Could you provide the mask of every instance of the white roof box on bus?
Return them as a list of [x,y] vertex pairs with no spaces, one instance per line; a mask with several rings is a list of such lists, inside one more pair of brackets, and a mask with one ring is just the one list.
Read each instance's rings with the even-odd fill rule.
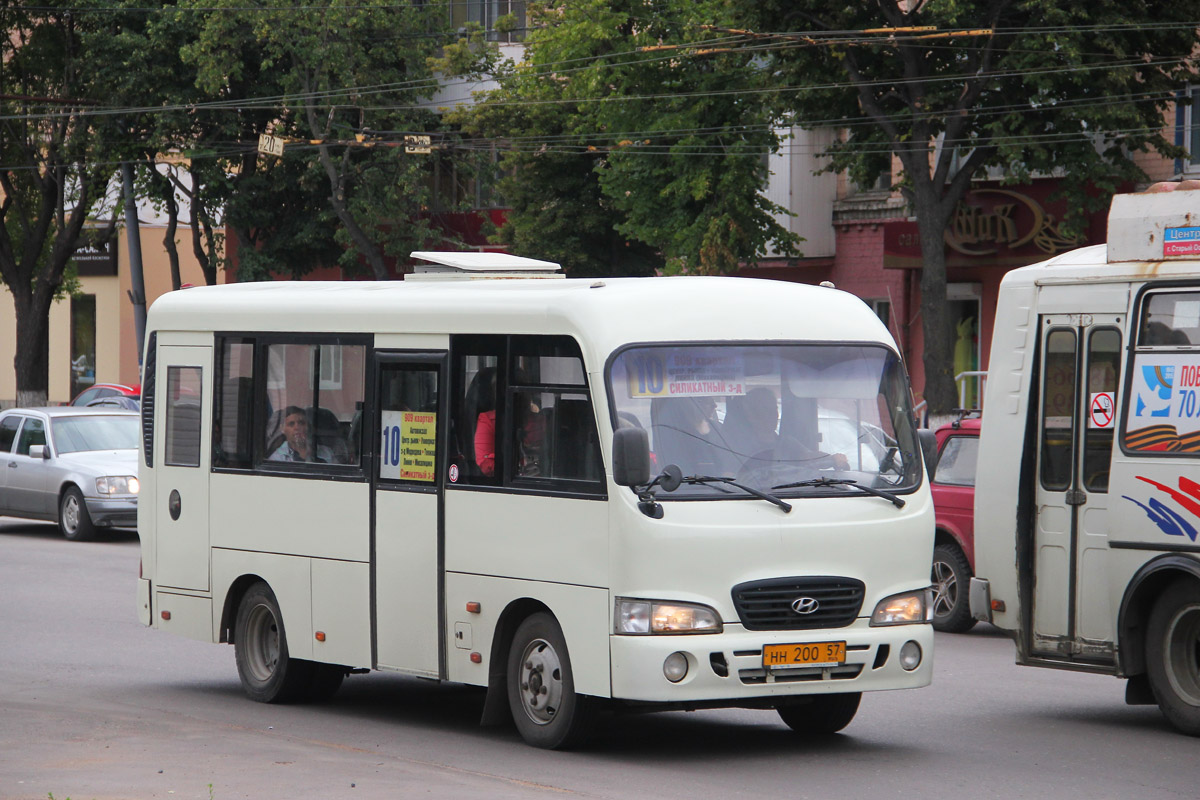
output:
[[564,278],[557,263],[515,256],[510,254],[475,251],[414,251],[410,255],[413,259],[430,263],[416,265],[413,273],[405,276],[405,280],[461,280],[531,278]]
[[1107,259],[1109,263],[1135,261],[1154,261],[1200,259],[1200,180],[1155,183],[1142,193],[1113,195],[1108,222]]

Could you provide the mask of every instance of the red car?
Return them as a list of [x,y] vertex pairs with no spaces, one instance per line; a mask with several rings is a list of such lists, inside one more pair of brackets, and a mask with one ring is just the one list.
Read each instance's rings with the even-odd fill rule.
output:
[[937,631],[964,632],[974,626],[968,603],[968,588],[974,564],[973,515],[974,489],[981,418],[976,411],[956,421],[942,426],[935,432],[938,454],[931,483],[936,519],[936,535],[932,566],[932,582],[935,588],[933,625]]
[[87,406],[90,402],[107,397],[125,396],[140,400],[141,388],[137,385],[131,386],[113,383],[98,383],[80,392],[69,404],[75,406]]

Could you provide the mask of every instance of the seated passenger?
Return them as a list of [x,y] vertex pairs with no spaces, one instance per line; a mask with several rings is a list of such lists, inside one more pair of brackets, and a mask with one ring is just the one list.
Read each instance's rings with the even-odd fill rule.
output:
[[743,396],[731,398],[726,423],[731,442],[739,455],[747,460],[746,467],[763,466],[773,463],[812,467],[818,469],[849,469],[849,459],[842,453],[829,454],[807,447],[796,439],[778,434],[779,416],[778,402],[773,391],[765,386],[750,390]]
[[289,406],[284,410],[282,429],[284,441],[275,451],[268,456],[268,461],[332,463],[333,458],[332,450],[324,445],[313,446],[308,418],[303,408],[296,406]]

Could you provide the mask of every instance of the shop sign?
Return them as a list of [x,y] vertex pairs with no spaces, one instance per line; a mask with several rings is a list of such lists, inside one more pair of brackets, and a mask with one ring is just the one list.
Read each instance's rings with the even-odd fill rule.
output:
[[[950,267],[989,265],[1015,266],[1033,263],[1088,243],[1087,235],[1069,236],[1063,233],[1061,217],[1048,208],[1045,198],[1055,187],[1038,185],[1025,187],[1020,191],[999,187],[974,189],[966,195],[944,235],[947,263]],[[920,267],[922,262],[918,226],[914,220],[884,223],[884,267]],[[1061,209],[1062,201],[1054,205]]]
[[71,260],[79,276],[114,276],[118,275],[116,241],[114,237],[105,238],[101,232],[85,230],[81,232],[78,244]]

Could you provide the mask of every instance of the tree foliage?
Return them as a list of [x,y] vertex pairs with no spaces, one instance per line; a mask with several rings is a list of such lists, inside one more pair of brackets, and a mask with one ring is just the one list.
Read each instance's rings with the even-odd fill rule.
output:
[[478,106],[458,116],[468,133],[506,141],[507,152],[501,163],[510,173],[499,187],[511,212],[502,237],[556,257],[579,273],[636,273],[661,263],[671,270],[719,274],[774,251],[792,253],[798,240],[774,216],[785,212],[759,193],[767,178],[764,154],[778,145],[771,109],[762,94],[740,94],[738,90],[759,86],[764,77],[750,53],[729,53],[694,56],[685,46],[707,35],[699,24],[720,13],[724,2],[667,0],[582,0],[565,4],[531,3],[527,11],[531,28],[524,62],[498,65],[495,75],[500,87],[482,97]]
[[437,86],[427,64],[440,42],[437,34],[445,10],[439,5],[396,3],[387,0],[343,2],[301,6],[280,2],[249,10],[241,0],[189,0],[185,3],[221,10],[204,16],[196,40],[184,49],[184,63],[196,69],[198,85],[212,95],[226,91],[230,82],[245,80],[248,67],[257,67],[255,94],[263,94],[264,83],[281,97],[260,131],[293,140],[282,161],[299,161],[305,169],[289,163],[268,166],[272,175],[292,169],[298,187],[312,181],[311,169],[323,177],[323,195],[338,223],[333,231],[343,249],[340,262],[353,270],[363,262],[377,279],[387,278],[389,258],[402,257],[435,235],[427,211],[432,204],[430,172],[433,160],[395,146],[404,135],[436,132],[441,122],[425,102]]
[[87,114],[101,99],[81,49],[82,22],[69,12],[9,2],[0,12],[7,34],[0,39],[0,275],[13,296],[18,344],[15,359],[19,404],[44,404],[47,398],[49,337],[48,318],[51,303],[63,290],[67,267],[88,217],[103,198],[112,167],[103,161],[119,137],[111,121]]
[[1033,176],[1059,175],[1071,212],[1064,229],[1080,228],[1085,210],[1092,210],[1121,185],[1146,178],[1132,157],[1146,150],[1177,158],[1181,151],[1163,135],[1163,116],[1175,94],[1190,79],[1200,4],[1194,0],[1171,4],[1107,0],[1079,3],[1060,0],[954,0],[836,4],[809,0],[759,0],[735,3],[734,26],[756,33],[754,41],[771,45],[769,65],[781,84],[794,88],[782,96],[802,125],[843,127],[848,135],[831,149],[831,170],[845,170],[865,185],[896,155],[903,168],[900,188],[917,218],[924,262],[921,283],[926,398],[932,412],[947,412],[955,403],[945,299],[946,280],[943,234],[972,179],[996,167],[1009,183],[1027,182]]

